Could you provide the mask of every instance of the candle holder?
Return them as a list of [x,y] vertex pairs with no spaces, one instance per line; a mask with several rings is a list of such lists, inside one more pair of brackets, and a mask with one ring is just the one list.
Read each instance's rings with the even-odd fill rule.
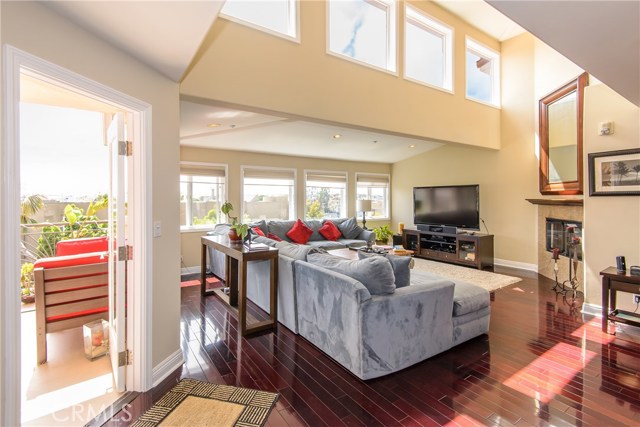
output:
[[83,324],[84,346],[85,355],[89,360],[93,360],[108,353],[109,349],[109,325],[107,321],[103,320],[97,320],[84,325]]

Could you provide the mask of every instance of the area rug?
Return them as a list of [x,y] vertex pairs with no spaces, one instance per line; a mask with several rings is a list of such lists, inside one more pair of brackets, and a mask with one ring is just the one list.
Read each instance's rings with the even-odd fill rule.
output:
[[485,271],[422,259],[414,258],[415,262],[414,269],[435,274],[440,276],[473,284],[484,288],[491,292],[501,288],[521,281],[522,279],[516,277]]
[[166,426],[239,427],[256,427],[264,425],[280,394],[244,388],[207,383],[192,379],[183,379],[160,399],[135,422],[132,426],[141,427]]

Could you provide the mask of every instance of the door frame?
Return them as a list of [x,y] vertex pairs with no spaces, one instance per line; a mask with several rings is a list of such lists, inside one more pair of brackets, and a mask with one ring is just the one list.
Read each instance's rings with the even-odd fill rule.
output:
[[19,133],[20,74],[25,69],[54,84],[119,107],[133,114],[133,138],[135,142],[132,159],[133,165],[132,177],[134,191],[128,202],[133,216],[132,221],[134,246],[133,253],[133,276],[128,286],[127,325],[128,347],[133,350],[133,363],[127,367],[127,391],[146,391],[152,387],[152,261],[152,172],[151,154],[152,138],[152,106],[147,103],[9,45],[4,45],[2,66],[4,95],[2,109],[4,126],[0,150],[0,216],[0,335],[2,356],[0,360],[0,397],[4,400],[0,420],[1,425],[20,425],[20,405],[21,393],[16,393],[21,387],[21,328],[19,288],[19,209],[20,204]]

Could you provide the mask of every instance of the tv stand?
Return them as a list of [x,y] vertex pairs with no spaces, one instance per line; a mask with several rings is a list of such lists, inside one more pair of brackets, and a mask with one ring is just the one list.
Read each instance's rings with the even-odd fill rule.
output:
[[463,234],[421,230],[404,228],[403,233],[403,245],[405,249],[413,250],[416,257],[434,260],[483,269],[494,265],[493,235],[476,233],[472,234]]

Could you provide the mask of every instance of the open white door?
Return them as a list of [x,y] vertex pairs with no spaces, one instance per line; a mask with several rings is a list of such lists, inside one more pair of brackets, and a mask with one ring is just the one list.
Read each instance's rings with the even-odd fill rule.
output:
[[124,113],[116,113],[113,118],[107,133],[110,152],[109,209],[109,243],[111,250],[111,255],[109,261],[109,324],[110,354],[114,379],[115,390],[122,393],[125,389],[125,378],[126,366],[129,358],[126,347],[126,286],[128,261],[131,251],[127,243],[126,204],[128,184],[127,173],[128,154],[130,154],[130,143],[126,142]]

